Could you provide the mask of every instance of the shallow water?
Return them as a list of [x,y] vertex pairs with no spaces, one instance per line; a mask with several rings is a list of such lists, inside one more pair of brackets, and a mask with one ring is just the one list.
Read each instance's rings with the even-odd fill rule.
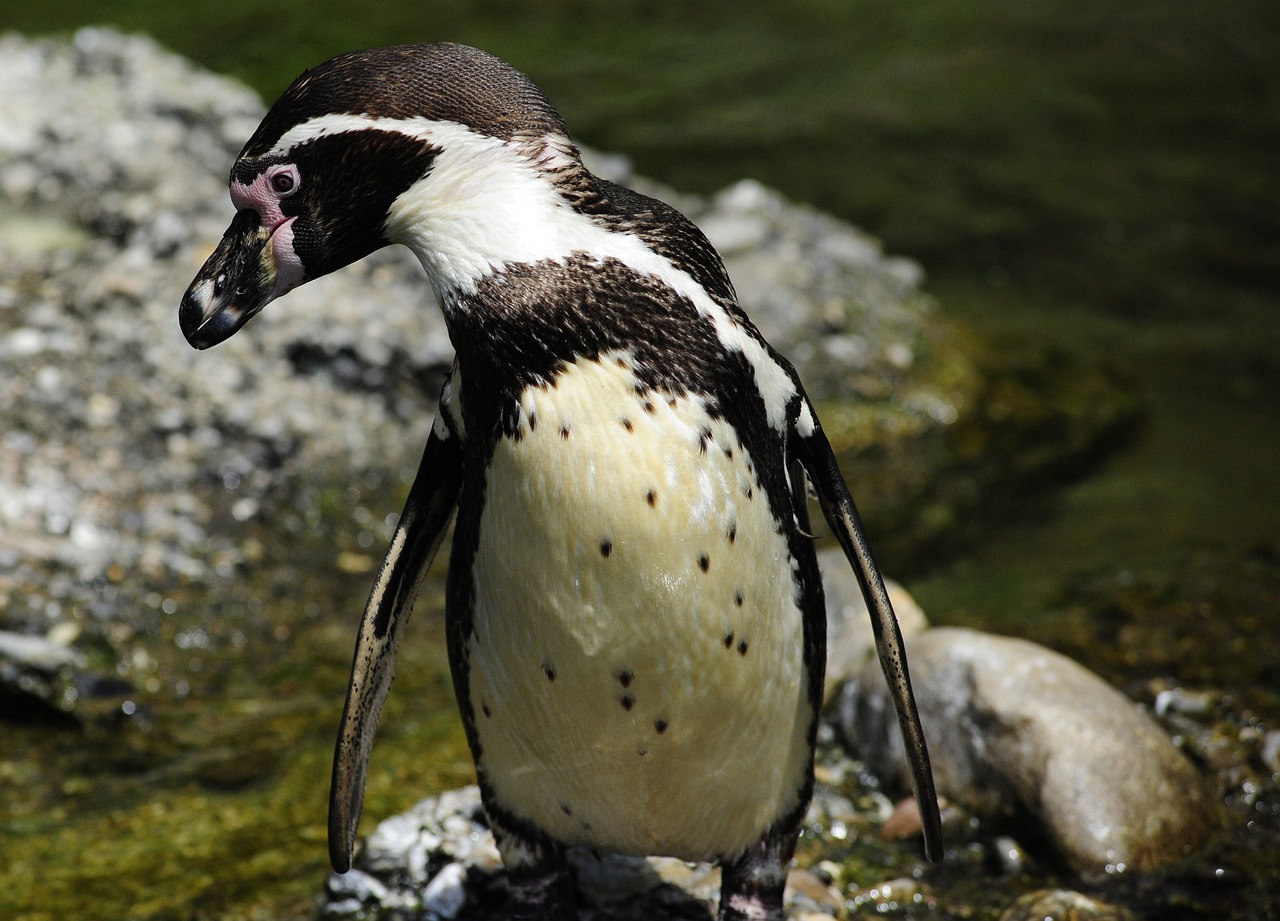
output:
[[[1280,545],[1280,353],[1277,177],[1271,162],[1280,128],[1277,9],[1271,4],[1081,4],[808,2],[777,9],[765,1],[677,10],[643,2],[437,5],[380,2],[352,15],[350,5],[284,0],[275,4],[159,5],[72,4],[4,9],[0,24],[38,31],[106,20],[153,33],[164,43],[275,95],[302,67],[352,46],[444,36],[485,46],[528,70],[560,104],[582,141],[634,155],[641,170],[695,191],[709,191],[747,174],[850,218],[884,237],[888,250],[921,258],[944,309],[1012,348],[1049,346],[1077,359],[1110,363],[1138,381],[1149,412],[1125,450],[1048,495],[1026,496],[1026,512],[963,553],[912,575],[908,583],[935,622],[969,624],[1058,643],[1121,684],[1146,677],[1142,649],[1128,666],[1104,648],[1112,639],[1062,597],[1081,577],[1143,573],[1176,577],[1195,559],[1219,560],[1224,579],[1254,550]],[[368,573],[358,569],[386,538],[376,526],[372,550],[355,540],[363,522],[395,510],[399,485],[313,499],[329,512],[310,532],[315,571],[272,573],[267,552],[258,575],[202,598],[177,581],[154,596],[132,597],[127,572],[113,588],[121,602],[146,607],[161,656],[144,712],[116,724],[109,736],[6,725],[0,772],[6,791],[0,852],[0,917],[308,917],[324,873],[323,815],[333,731]],[[407,806],[421,793],[467,780],[470,768],[450,702],[436,605],[427,589],[375,754],[366,814],[380,817]],[[1206,659],[1187,679],[1230,689],[1258,679],[1275,650],[1247,640],[1276,635],[1280,599],[1238,630],[1247,642]],[[1265,693],[1252,698],[1265,728],[1280,726],[1280,705]],[[1252,884],[1280,896],[1273,860]],[[1227,916],[1230,899],[1203,916]]]

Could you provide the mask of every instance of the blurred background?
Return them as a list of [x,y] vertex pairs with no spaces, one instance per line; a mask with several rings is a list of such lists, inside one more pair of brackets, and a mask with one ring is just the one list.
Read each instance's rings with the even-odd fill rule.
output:
[[[904,581],[935,623],[964,624],[1033,638],[1069,652],[1122,687],[1160,671],[1237,695],[1273,730],[1280,718],[1276,641],[1280,634],[1280,140],[1280,5],[1262,0],[960,2],[867,0],[674,4],[645,0],[336,3],[325,0],[193,4],[100,1],[5,5],[0,29],[36,34],[102,23],[145,34],[212,70],[243,80],[270,102],[304,68],[351,48],[445,38],[484,47],[530,74],[560,108],[579,142],[631,157],[638,172],[687,192],[710,193],[746,176],[855,223],[896,253],[920,261],[939,308],[1003,354],[1034,353],[1070,367],[1104,368],[1140,397],[1141,417],[1085,463],[971,512],[991,519],[937,556],[889,553],[884,568]],[[115,907],[116,917],[308,917],[324,870],[322,808],[332,721],[297,728],[284,713],[251,751],[229,747],[227,787],[240,787],[231,765],[264,758],[289,778],[319,779],[219,800],[208,784],[158,793],[75,775],[58,781],[69,805],[26,811],[11,805],[9,830],[22,836],[26,872],[43,876],[47,891]],[[413,792],[468,781],[469,763],[449,700],[437,622],[422,618],[402,674],[414,668],[441,706],[409,714],[392,698],[383,764],[372,778],[368,810],[381,815],[410,804]],[[281,695],[322,675],[332,690],[316,693],[336,708],[349,659],[350,624],[325,626],[291,664],[278,664],[268,683]],[[1174,632],[1136,636],[1178,646],[1154,656],[1116,647],[1115,618],[1168,618]],[[369,576],[325,576],[333,605],[359,609]],[[111,842],[117,859],[87,870],[75,852],[85,835]],[[28,726],[18,738],[37,762],[77,743],[46,740]],[[216,829],[197,832],[164,816],[212,813]],[[389,754],[399,737],[408,750],[432,749],[429,765]],[[89,788],[122,804],[120,811],[75,797]],[[6,760],[15,790],[30,778]],[[233,877],[209,867],[247,861]]]
[[[486,48],[531,74],[556,102],[581,143],[631,156],[639,172],[683,190],[708,193],[748,176],[853,221],[882,240],[887,251],[920,260],[942,309],[991,335],[1029,339],[1110,362],[1139,379],[1150,409],[1149,426],[1120,463],[1131,480],[1105,497],[1108,518],[1125,528],[1125,555],[1153,554],[1178,541],[1248,545],[1276,537],[1277,376],[1276,299],[1280,286],[1280,178],[1277,173],[1280,11],[1267,2],[1109,3],[897,3],[862,0],[676,5],[642,0],[359,4],[282,0],[262,4],[66,3],[11,7],[0,14],[0,27],[41,33],[101,22],[145,33],[214,70],[244,80],[270,101],[306,66],[355,47],[446,37]],[[1055,516],[1089,496],[1059,496]],[[1135,455],[1151,458],[1146,470],[1129,469]]]

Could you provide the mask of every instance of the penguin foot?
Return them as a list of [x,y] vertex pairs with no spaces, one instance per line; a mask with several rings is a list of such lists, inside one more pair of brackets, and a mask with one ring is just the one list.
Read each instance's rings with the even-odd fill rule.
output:
[[562,847],[543,836],[515,831],[500,821],[495,821],[491,813],[491,827],[507,874],[511,921],[567,921],[576,917],[576,891],[571,870]]
[[720,907],[716,921],[784,921],[783,896],[786,881],[784,876],[784,883],[774,889],[731,893],[722,888]]
[[757,844],[736,860],[722,863],[721,899],[716,921],[784,921],[783,900],[788,868],[795,848],[797,835],[794,830],[781,831],[775,828],[766,834]]
[[510,889],[510,921],[565,921],[576,917],[576,894],[571,876],[566,866],[538,872],[526,871],[508,874]]

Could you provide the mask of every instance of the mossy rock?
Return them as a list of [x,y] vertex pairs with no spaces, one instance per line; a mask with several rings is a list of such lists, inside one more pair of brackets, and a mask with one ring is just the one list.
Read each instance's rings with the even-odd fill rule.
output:
[[1079,478],[1139,429],[1144,410],[1136,385],[1105,365],[1086,365],[1050,348],[1011,351],[983,341],[957,322],[940,319],[922,339],[912,380],[875,402],[820,399],[818,410],[861,511],[883,566],[899,575],[916,572],[963,549],[1002,520],[1026,511],[1053,485]]

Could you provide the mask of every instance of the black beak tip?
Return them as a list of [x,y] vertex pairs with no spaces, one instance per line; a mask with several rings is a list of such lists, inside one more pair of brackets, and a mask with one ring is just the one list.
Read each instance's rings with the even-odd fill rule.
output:
[[180,305],[178,315],[180,329],[188,342],[194,348],[201,349],[208,346],[201,343],[200,329],[203,316],[203,312],[188,293],[183,298]]
[[179,326],[189,345],[198,350],[207,349],[220,343],[231,337],[257,311],[244,311],[232,305],[225,305],[207,316],[195,299],[188,295],[184,297],[179,309]]

